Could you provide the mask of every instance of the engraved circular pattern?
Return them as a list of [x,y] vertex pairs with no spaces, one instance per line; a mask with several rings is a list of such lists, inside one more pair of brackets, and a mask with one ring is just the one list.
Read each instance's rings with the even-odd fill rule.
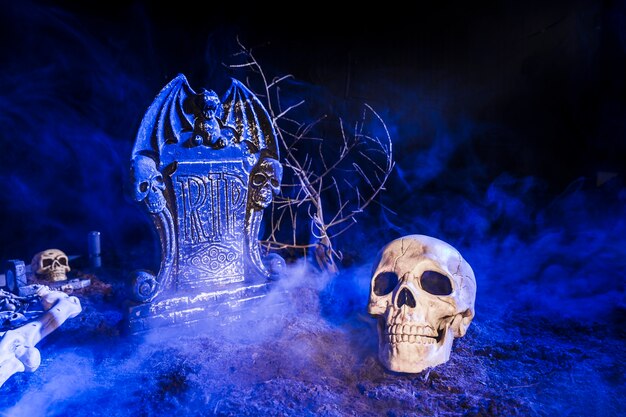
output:
[[157,288],[157,284],[156,277],[147,271],[140,270],[133,272],[133,296],[137,301],[144,302],[150,299],[154,294]]
[[238,257],[238,253],[231,248],[225,247],[218,247],[214,246],[202,253],[197,254],[189,259],[189,264],[196,268],[205,270],[213,274],[229,267]]

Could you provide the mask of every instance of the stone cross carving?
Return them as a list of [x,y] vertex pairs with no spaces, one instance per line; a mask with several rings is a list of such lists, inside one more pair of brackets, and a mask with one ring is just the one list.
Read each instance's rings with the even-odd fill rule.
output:
[[179,75],[163,88],[145,114],[138,132],[131,158],[131,173],[135,200],[144,206],[152,217],[161,240],[162,258],[159,272],[155,275],[140,270],[134,276],[134,296],[142,304],[131,309],[130,326],[139,330],[155,325],[193,322],[202,318],[203,311],[228,302],[239,304],[248,299],[258,298],[266,289],[271,273],[265,265],[259,250],[258,237],[263,211],[279,191],[282,174],[276,137],[270,117],[258,98],[241,83],[235,79],[221,101],[213,91],[194,92],[183,75]]

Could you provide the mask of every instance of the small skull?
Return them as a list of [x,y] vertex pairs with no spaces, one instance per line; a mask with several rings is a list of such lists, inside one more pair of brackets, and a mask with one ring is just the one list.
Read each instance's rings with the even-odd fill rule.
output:
[[45,277],[50,281],[63,281],[68,279],[66,275],[70,270],[68,258],[65,253],[57,249],[47,249],[35,255],[31,263],[31,270],[37,274]]
[[378,319],[379,349],[379,358],[385,367],[392,371],[410,373],[418,373],[426,369],[449,361],[453,339],[464,335],[474,316],[474,306],[476,291],[476,281],[472,269],[455,248],[440,240],[422,235],[410,235],[392,241],[382,249],[374,266],[367,312]]
[[250,198],[255,209],[264,209],[270,204],[274,195],[279,193],[280,189],[280,183],[282,179],[283,169],[279,161],[273,158],[265,157],[260,160],[253,168],[250,175]]
[[155,161],[149,157],[139,156],[133,160],[131,174],[133,179],[134,189],[134,195],[135,201],[140,202],[144,201],[149,212],[155,214],[160,212],[166,207],[166,201],[163,193],[165,186],[163,175],[157,170]]

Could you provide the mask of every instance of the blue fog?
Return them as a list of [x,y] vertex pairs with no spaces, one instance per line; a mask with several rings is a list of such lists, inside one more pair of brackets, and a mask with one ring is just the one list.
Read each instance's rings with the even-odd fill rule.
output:
[[[187,74],[193,87],[223,88],[229,76],[245,77],[245,72],[225,70],[223,62],[236,62],[237,34],[257,45],[268,73],[297,75],[284,90],[287,105],[303,97],[309,102],[295,114],[303,120],[314,120],[320,113],[349,114],[365,101],[380,113],[392,136],[396,166],[379,203],[358,218],[358,224],[335,241],[344,254],[340,276],[329,278],[296,270],[291,285],[318,294],[320,321],[345,333],[375,330],[365,315],[372,259],[386,242],[406,234],[427,234],[456,246],[474,269],[478,285],[476,324],[467,333],[495,343],[517,334],[492,323],[515,315],[584,326],[600,325],[614,334],[613,346],[624,348],[623,320],[626,303],[626,189],[624,173],[626,104],[617,92],[625,89],[623,74],[626,46],[624,5],[599,7],[582,2],[556,30],[560,32],[538,47],[531,38],[526,48],[538,50],[520,63],[520,70],[502,69],[512,79],[488,82],[499,70],[460,79],[459,74],[420,67],[413,76],[409,63],[393,72],[372,64],[360,69],[358,59],[346,69],[335,63],[307,72],[270,43],[259,42],[244,21],[208,19],[209,28],[179,23],[170,29],[141,2],[106,13],[51,5],[44,2],[5,3],[0,40],[3,62],[0,69],[0,259],[29,259],[42,248],[59,247],[69,254],[85,255],[87,232],[100,230],[105,264],[123,274],[135,268],[158,265],[158,244],[148,217],[129,199],[129,159],[134,137],[143,113],[157,92],[179,72]],[[124,316],[121,302],[96,317],[107,330],[100,334],[93,310],[85,310],[84,332],[94,339],[80,339],[81,322],[70,324],[69,346],[58,340],[43,343],[42,354],[50,358],[35,375],[21,375],[1,389],[0,416],[65,415],[82,403],[93,401],[110,415],[122,415],[136,408],[151,416],[209,404],[214,415],[219,415],[221,400],[245,384],[246,376],[233,377],[219,366],[223,357],[204,363],[182,360],[197,354],[181,346],[171,347],[173,360],[158,360],[160,338],[153,334],[138,342],[120,341],[106,333]],[[178,387],[175,381],[152,379],[145,367],[188,370],[188,386],[214,376],[220,377],[212,387],[156,399],[139,393],[135,387]],[[566,73],[563,96],[545,98],[551,78],[539,77],[554,62],[534,65],[552,52],[550,41],[562,46],[564,60],[582,67]],[[623,392],[623,376],[603,377],[592,368],[571,370],[573,377],[597,377],[580,393],[597,396],[614,407],[620,404],[613,394]],[[284,358],[275,366],[306,373],[316,352],[294,349],[291,359]],[[546,408],[556,415],[577,415],[580,410],[561,401]],[[134,387],[120,394],[119,409],[105,403],[119,385]],[[249,345],[275,337],[282,330],[269,325]],[[607,355],[601,367],[623,369],[624,363]],[[604,415],[589,402],[581,404],[587,415]],[[544,109],[567,106],[551,120]],[[546,403],[550,393],[538,393],[538,404]],[[616,174],[601,184],[599,172]],[[490,372],[504,376],[507,371],[494,365]],[[587,11],[595,13],[591,24],[585,16]],[[167,405],[157,411],[154,407],[161,400]],[[559,381],[563,389],[577,384]],[[508,90],[501,85],[520,83]]]

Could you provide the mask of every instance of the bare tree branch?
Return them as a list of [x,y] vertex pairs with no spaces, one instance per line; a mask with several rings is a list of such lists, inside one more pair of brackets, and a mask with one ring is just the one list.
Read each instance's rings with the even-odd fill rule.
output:
[[[334,129],[328,116],[324,115],[308,123],[299,121],[295,111],[305,106],[305,99],[283,108],[284,83],[294,77],[289,74],[272,78],[271,83],[252,52],[237,39],[241,50],[236,56],[243,59],[244,63],[229,65],[234,69],[247,69],[255,76],[248,79],[248,86],[252,89],[253,78],[260,82],[258,86],[262,93],[256,95],[262,98],[274,125],[278,141],[282,149],[282,161],[285,171],[282,195],[277,196],[271,206],[270,230],[262,245],[268,250],[302,250],[305,257],[308,250],[313,250],[316,260],[321,267],[331,272],[336,272],[335,259],[341,260],[343,254],[334,247],[334,239],[356,224],[356,217],[375,201],[384,187],[394,166],[391,137],[383,119],[370,105],[365,103],[359,119],[346,124],[343,117],[338,117]],[[308,232],[300,236],[298,227],[302,222],[309,223]]]

